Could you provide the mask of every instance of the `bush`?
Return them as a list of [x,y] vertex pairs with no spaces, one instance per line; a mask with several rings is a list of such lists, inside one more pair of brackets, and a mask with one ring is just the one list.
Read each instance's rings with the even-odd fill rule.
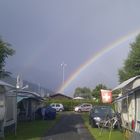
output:
[[51,104],[52,103],[62,103],[64,106],[64,110],[67,111],[71,111],[75,108],[74,107],[82,103],[91,103],[93,105],[99,104],[97,103],[92,100],[87,99],[85,100],[75,100],[71,99],[73,100],[65,99],[46,99],[45,101],[45,105],[47,105],[47,106]]

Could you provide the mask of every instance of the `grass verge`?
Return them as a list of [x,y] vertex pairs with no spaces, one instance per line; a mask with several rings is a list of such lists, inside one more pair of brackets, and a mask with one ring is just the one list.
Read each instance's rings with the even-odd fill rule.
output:
[[12,133],[7,133],[5,137],[5,140],[40,140],[44,133],[46,132],[52,127],[60,120],[61,116],[62,115],[58,114],[55,120],[37,120],[29,122],[22,122],[18,123],[17,132],[17,136],[16,136]]
[[89,124],[88,118],[88,114],[87,113],[83,113],[85,114],[82,114],[82,117],[86,126],[89,130],[92,136],[97,140],[124,140],[124,138],[123,133],[118,130],[113,130],[110,132],[109,130],[105,129],[104,128],[101,134],[101,129],[97,128],[92,128]]

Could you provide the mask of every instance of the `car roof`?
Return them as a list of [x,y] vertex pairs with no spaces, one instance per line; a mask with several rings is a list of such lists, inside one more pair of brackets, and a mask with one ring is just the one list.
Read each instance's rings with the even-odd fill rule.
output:
[[93,106],[93,108],[102,108],[100,107],[109,108],[113,108],[111,106],[107,105],[95,105],[97,106]]

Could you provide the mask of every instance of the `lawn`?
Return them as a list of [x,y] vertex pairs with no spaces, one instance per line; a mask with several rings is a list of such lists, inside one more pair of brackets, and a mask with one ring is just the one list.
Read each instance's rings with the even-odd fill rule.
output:
[[123,133],[118,130],[114,130],[110,131],[106,129],[102,129],[104,130],[102,132],[101,129],[97,128],[92,128],[89,124],[88,119],[88,115],[89,114],[85,113],[83,114],[82,115],[83,119],[87,128],[88,128],[92,136],[97,140],[124,140]]
[[25,122],[19,123],[18,122],[17,135],[16,137],[15,135],[11,133],[7,133],[5,137],[5,140],[40,140],[40,139],[47,130],[54,126],[56,122],[58,122],[60,118],[60,114],[58,115],[57,116],[55,120],[37,120],[29,122]]

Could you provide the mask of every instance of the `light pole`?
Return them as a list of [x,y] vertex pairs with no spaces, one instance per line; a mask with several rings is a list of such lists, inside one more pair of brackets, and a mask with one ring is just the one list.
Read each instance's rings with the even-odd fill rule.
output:
[[[62,72],[62,87],[64,85],[65,77],[65,67],[68,65],[63,62],[62,64],[61,62]],[[63,92],[64,92],[64,91],[63,90]]]

